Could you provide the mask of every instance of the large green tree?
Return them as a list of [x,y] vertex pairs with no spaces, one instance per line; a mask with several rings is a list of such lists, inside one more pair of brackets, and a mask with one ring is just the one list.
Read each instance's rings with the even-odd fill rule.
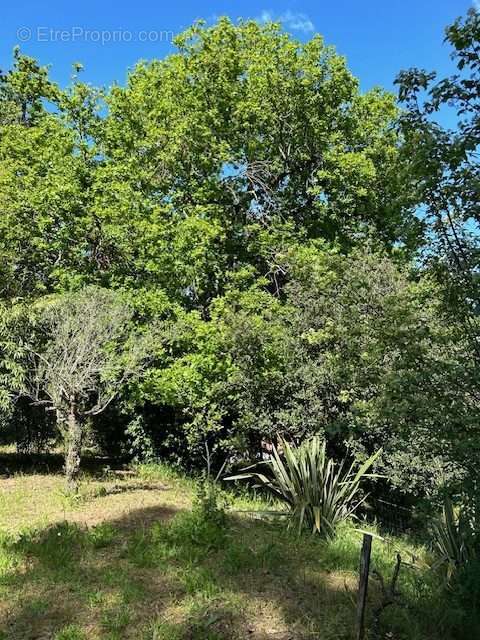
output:
[[[420,71],[402,75],[400,81],[407,110],[400,116],[393,96],[379,89],[362,94],[345,61],[317,35],[307,43],[297,42],[277,25],[221,20],[211,27],[199,22],[176,39],[177,51],[162,60],[140,63],[129,74],[126,85],[101,92],[80,81],[80,66],[76,64],[70,88],[59,88],[36,61],[16,51],[12,70],[0,76],[0,291],[4,317],[0,318],[0,399],[5,404],[22,377],[22,346],[14,340],[16,301],[22,309],[42,307],[44,295],[60,300],[88,284],[121,291],[137,327],[153,323],[159,330],[146,377],[121,395],[122,410],[141,415],[156,433],[169,429],[164,438],[182,458],[192,457],[207,440],[217,452],[257,452],[262,439],[272,439],[280,432],[294,440],[314,432],[324,433],[334,451],[350,445],[369,452],[383,445],[390,476],[397,485],[423,491],[444,476],[452,485],[467,474],[476,440],[478,370],[467,355],[475,351],[476,244],[471,224],[477,220],[476,99],[478,17],[472,13],[465,23],[458,23],[448,31],[467,76],[438,83]],[[446,132],[431,122],[432,112],[454,99],[462,116],[458,133]],[[422,86],[430,92],[422,105],[417,99]],[[425,204],[427,215],[416,215],[417,203]],[[61,333],[60,317],[50,339]]]
[[98,270],[101,263],[101,241],[98,236],[98,226],[90,192],[96,167],[99,162],[92,136],[97,122],[96,111],[97,93],[74,79],[71,89],[63,91],[48,79],[48,70],[16,50],[12,70],[0,77],[0,242],[1,284],[0,295],[5,298],[20,296],[37,296],[57,290],[64,290],[77,285]]
[[[480,167],[479,163],[480,127],[480,13],[472,8],[465,18],[460,18],[447,28],[445,39],[452,48],[451,56],[457,68],[455,75],[441,79],[435,73],[419,69],[404,71],[397,78],[400,99],[406,108],[399,123],[405,139],[402,155],[413,183],[427,225],[429,241],[425,249],[425,264],[435,273],[442,286],[447,307],[453,315],[463,317],[465,329],[470,338],[472,356],[476,358],[480,367],[480,326],[478,320],[480,297]],[[456,124],[449,128],[442,124],[447,116]]]
[[378,89],[361,96],[356,80],[341,57],[318,36],[302,45],[273,24],[262,26],[250,21],[236,25],[224,18],[212,28],[199,23],[177,38],[178,52],[162,60],[138,65],[129,76],[126,88],[115,87],[107,98],[109,113],[105,123],[103,151],[106,160],[98,175],[96,209],[101,212],[103,232],[121,253],[122,267],[144,282],[163,286],[172,297],[207,314],[210,301],[223,292],[231,274],[247,265],[268,278],[272,288],[280,284],[274,257],[280,246],[306,238],[321,237],[337,241],[347,248],[373,234],[388,248],[399,245],[410,247],[419,239],[414,235],[418,228],[398,163],[398,138],[393,125],[396,114],[394,97]]
[[139,64],[129,75],[126,87],[114,87],[105,95],[79,81],[80,65],[76,65],[71,88],[62,90],[49,79],[48,70],[16,51],[12,70],[0,76],[0,242],[3,296],[50,293],[93,280],[107,286],[163,290],[172,302],[208,313],[210,301],[223,293],[233,273],[247,266],[268,279],[272,290],[278,291],[282,280],[275,261],[278,250],[303,238],[327,238],[347,249],[373,235],[387,248],[413,248],[418,242],[418,222],[412,212],[412,200],[398,161],[398,136],[393,125],[397,112],[393,96],[378,89],[362,95],[344,60],[318,36],[302,45],[273,24],[261,26],[254,22],[234,24],[224,18],[211,28],[199,23],[177,38],[178,52],[160,61]]

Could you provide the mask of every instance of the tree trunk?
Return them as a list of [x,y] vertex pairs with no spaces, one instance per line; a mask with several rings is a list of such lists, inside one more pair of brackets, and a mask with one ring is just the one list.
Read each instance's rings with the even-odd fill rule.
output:
[[65,469],[67,490],[74,493],[78,492],[78,479],[80,467],[82,440],[82,423],[80,418],[76,411],[75,403],[71,403],[68,412],[66,419],[67,426],[66,435]]

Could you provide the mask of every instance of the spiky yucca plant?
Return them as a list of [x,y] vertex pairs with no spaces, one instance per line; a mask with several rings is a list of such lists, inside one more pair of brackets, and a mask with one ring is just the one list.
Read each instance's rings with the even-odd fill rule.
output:
[[379,476],[367,473],[381,452],[377,452],[361,465],[355,462],[348,466],[345,460],[337,463],[326,455],[326,443],[319,436],[308,439],[298,446],[292,445],[280,438],[283,457],[275,446],[269,461],[261,464],[267,464],[271,470],[271,475],[249,469],[258,468],[259,464],[244,470],[250,472],[232,476],[228,480],[253,478],[259,481],[261,486],[287,505],[291,517],[289,522],[296,522],[299,532],[305,526],[324,537],[334,537],[336,525],[354,512],[365,498],[358,496],[362,479]]
[[479,534],[472,520],[463,506],[456,510],[450,497],[444,499],[442,517],[432,521],[431,527],[433,535],[434,545],[440,556],[440,561],[446,565],[447,580],[450,580],[457,569],[464,566],[477,556],[477,550]]

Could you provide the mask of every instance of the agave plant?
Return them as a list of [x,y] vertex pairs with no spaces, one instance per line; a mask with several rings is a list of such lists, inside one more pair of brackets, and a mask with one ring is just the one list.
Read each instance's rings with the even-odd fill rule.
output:
[[287,506],[291,522],[296,522],[299,532],[305,526],[324,537],[333,537],[338,523],[352,514],[366,497],[361,498],[359,493],[362,480],[368,477],[379,477],[367,472],[382,451],[377,452],[361,465],[355,462],[348,466],[345,460],[337,463],[326,455],[326,443],[318,436],[308,439],[298,446],[291,445],[281,438],[280,442],[283,457],[275,446],[269,461],[261,463],[270,467],[271,473],[267,474],[260,471],[254,471],[259,465],[243,470],[248,472],[229,477],[228,480],[255,479],[267,490]]
[[457,569],[465,565],[476,557],[478,532],[476,532],[475,526],[464,507],[455,510],[453,503],[449,497],[444,500],[442,517],[433,521],[431,526],[435,548],[440,556],[440,561],[446,565],[447,579],[449,581]]

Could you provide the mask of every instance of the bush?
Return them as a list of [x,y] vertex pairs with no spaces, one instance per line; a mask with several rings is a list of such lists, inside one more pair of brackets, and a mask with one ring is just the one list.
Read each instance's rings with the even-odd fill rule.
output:
[[227,518],[223,507],[220,503],[217,494],[217,489],[211,486],[209,480],[201,484],[191,512],[180,514],[174,518],[167,528],[163,530],[162,539],[171,547],[175,547],[182,556],[187,556],[194,559],[200,555],[218,550],[225,545],[227,529]]
[[43,407],[34,405],[26,398],[19,398],[12,406],[10,411],[4,412],[0,415],[0,425],[1,443],[8,444],[15,444],[18,454],[40,454],[48,450],[58,436],[58,432],[55,423],[55,416],[50,412],[45,412]]
[[217,482],[208,477],[199,481],[197,485],[197,491],[193,506],[193,513],[198,515],[201,519],[218,527],[225,527],[227,523],[225,511],[227,498],[220,490]]
[[473,559],[466,565],[460,568],[454,578],[451,584],[451,597],[452,603],[456,608],[459,613],[458,618],[458,625],[461,629],[465,637],[480,637],[480,560],[478,557]]

